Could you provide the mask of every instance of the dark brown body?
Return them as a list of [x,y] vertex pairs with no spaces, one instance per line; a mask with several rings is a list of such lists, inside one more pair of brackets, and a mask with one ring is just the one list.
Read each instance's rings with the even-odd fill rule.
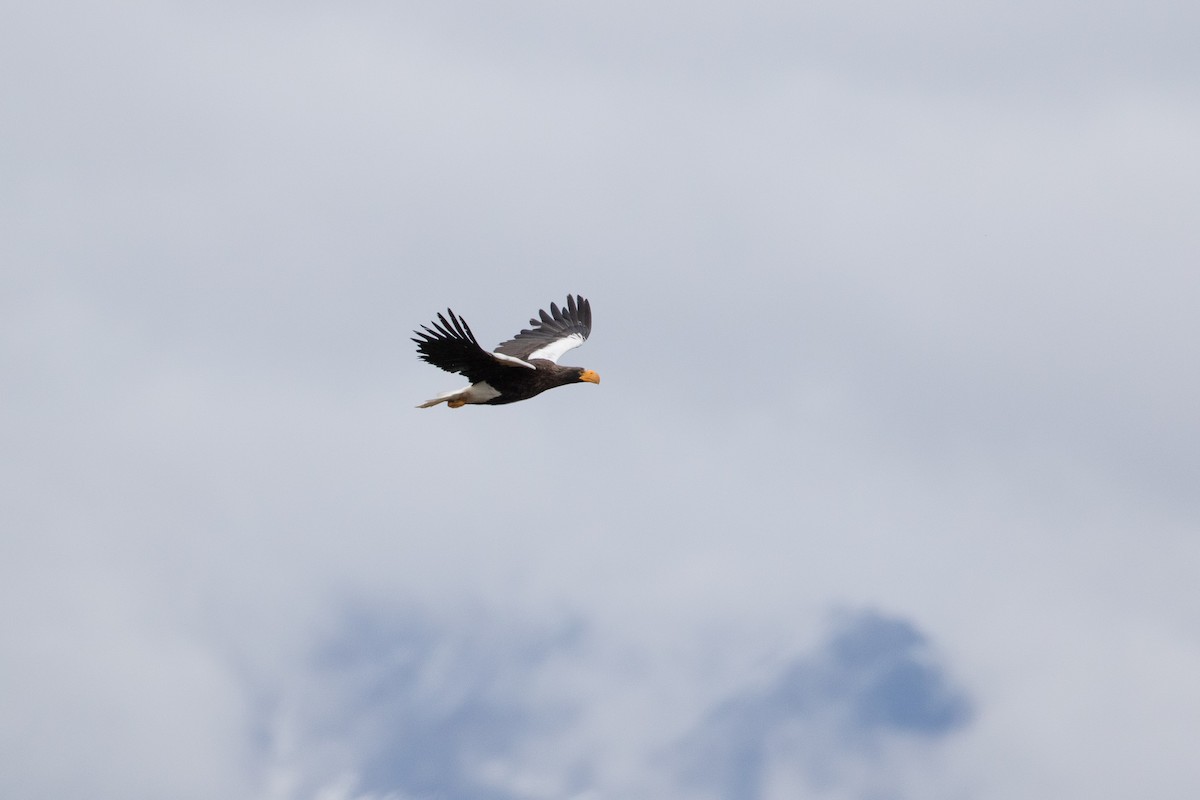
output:
[[593,379],[585,376],[594,376],[595,374],[581,368],[560,366],[551,361],[543,359],[535,359],[529,362],[535,364],[537,370],[515,367],[503,367],[488,377],[487,383],[500,392],[500,396],[487,400],[482,404],[501,405],[531,398],[549,389],[573,383],[588,382],[598,383],[598,378]]

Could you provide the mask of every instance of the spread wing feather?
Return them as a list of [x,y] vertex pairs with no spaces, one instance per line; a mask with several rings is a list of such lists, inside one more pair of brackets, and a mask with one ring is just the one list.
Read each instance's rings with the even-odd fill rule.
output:
[[530,368],[534,367],[518,358],[499,358],[480,346],[465,319],[448,309],[449,320],[439,312],[438,320],[431,323],[432,328],[423,324],[412,341],[416,343],[419,354],[422,359],[446,371],[462,374],[473,383],[487,380],[499,371],[519,367]]
[[582,344],[590,336],[591,324],[591,310],[589,301],[581,296],[568,295],[566,305],[560,309],[555,302],[550,304],[550,313],[539,309],[539,319],[530,318],[531,329],[523,329],[514,337],[498,346],[494,352],[528,361],[539,358],[557,362],[562,354]]

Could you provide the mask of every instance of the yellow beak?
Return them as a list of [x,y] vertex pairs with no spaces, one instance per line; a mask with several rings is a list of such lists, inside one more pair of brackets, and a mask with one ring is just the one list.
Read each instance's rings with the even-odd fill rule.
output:
[[600,377],[595,371],[589,370],[584,370],[580,376],[580,380],[584,382],[589,382],[599,384],[600,382]]

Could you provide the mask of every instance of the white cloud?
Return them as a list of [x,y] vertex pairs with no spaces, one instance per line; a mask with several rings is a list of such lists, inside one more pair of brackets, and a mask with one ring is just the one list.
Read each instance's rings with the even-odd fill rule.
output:
[[[451,703],[456,672],[575,622],[588,636],[524,684],[533,704],[577,701],[571,736],[530,739],[480,772],[520,796],[651,786],[645,761],[713,697],[727,696],[816,645],[829,606],[884,608],[928,633],[978,706],[974,723],[934,752],[896,749],[887,778],[930,795],[1126,797],[1152,773],[1157,797],[1191,797],[1200,783],[1185,743],[1196,710],[1195,481],[1198,435],[1196,231],[1200,169],[1190,8],[1180,4],[856,8],[766,3],[675,8],[665,5],[226,6],[27,7],[0,28],[0,63],[14,79],[2,116],[0,223],[0,458],[5,696],[15,697],[0,734],[19,756],[3,787],[9,794],[299,797],[388,794],[360,772],[378,732],[367,724],[343,741],[316,724],[354,692],[314,681],[306,656],[338,627],[345,606],[416,613],[452,656],[431,697]],[[409,406],[456,383],[413,357],[407,332],[450,303],[484,340],[502,341],[536,309],[570,291],[587,293],[596,308],[595,334],[578,357],[606,377],[594,392],[563,390],[512,408],[417,412]],[[568,764],[583,747],[603,770],[539,770],[522,764]],[[829,793],[867,791],[849,776]]]

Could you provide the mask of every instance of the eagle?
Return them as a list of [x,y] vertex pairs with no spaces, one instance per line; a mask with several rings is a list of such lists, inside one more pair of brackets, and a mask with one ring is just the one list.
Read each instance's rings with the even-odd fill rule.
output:
[[472,382],[468,387],[440,394],[416,407],[428,408],[444,402],[452,409],[471,404],[499,405],[529,399],[549,389],[573,383],[600,383],[599,375],[592,370],[558,365],[557,360],[568,351],[579,346],[588,338],[591,328],[591,309],[589,301],[581,296],[568,295],[564,307],[551,303],[549,313],[540,309],[539,318],[530,318],[531,329],[524,329],[489,352],[481,347],[464,318],[447,309],[448,318],[439,313],[436,321],[413,332],[420,358],[444,370],[461,374]]

